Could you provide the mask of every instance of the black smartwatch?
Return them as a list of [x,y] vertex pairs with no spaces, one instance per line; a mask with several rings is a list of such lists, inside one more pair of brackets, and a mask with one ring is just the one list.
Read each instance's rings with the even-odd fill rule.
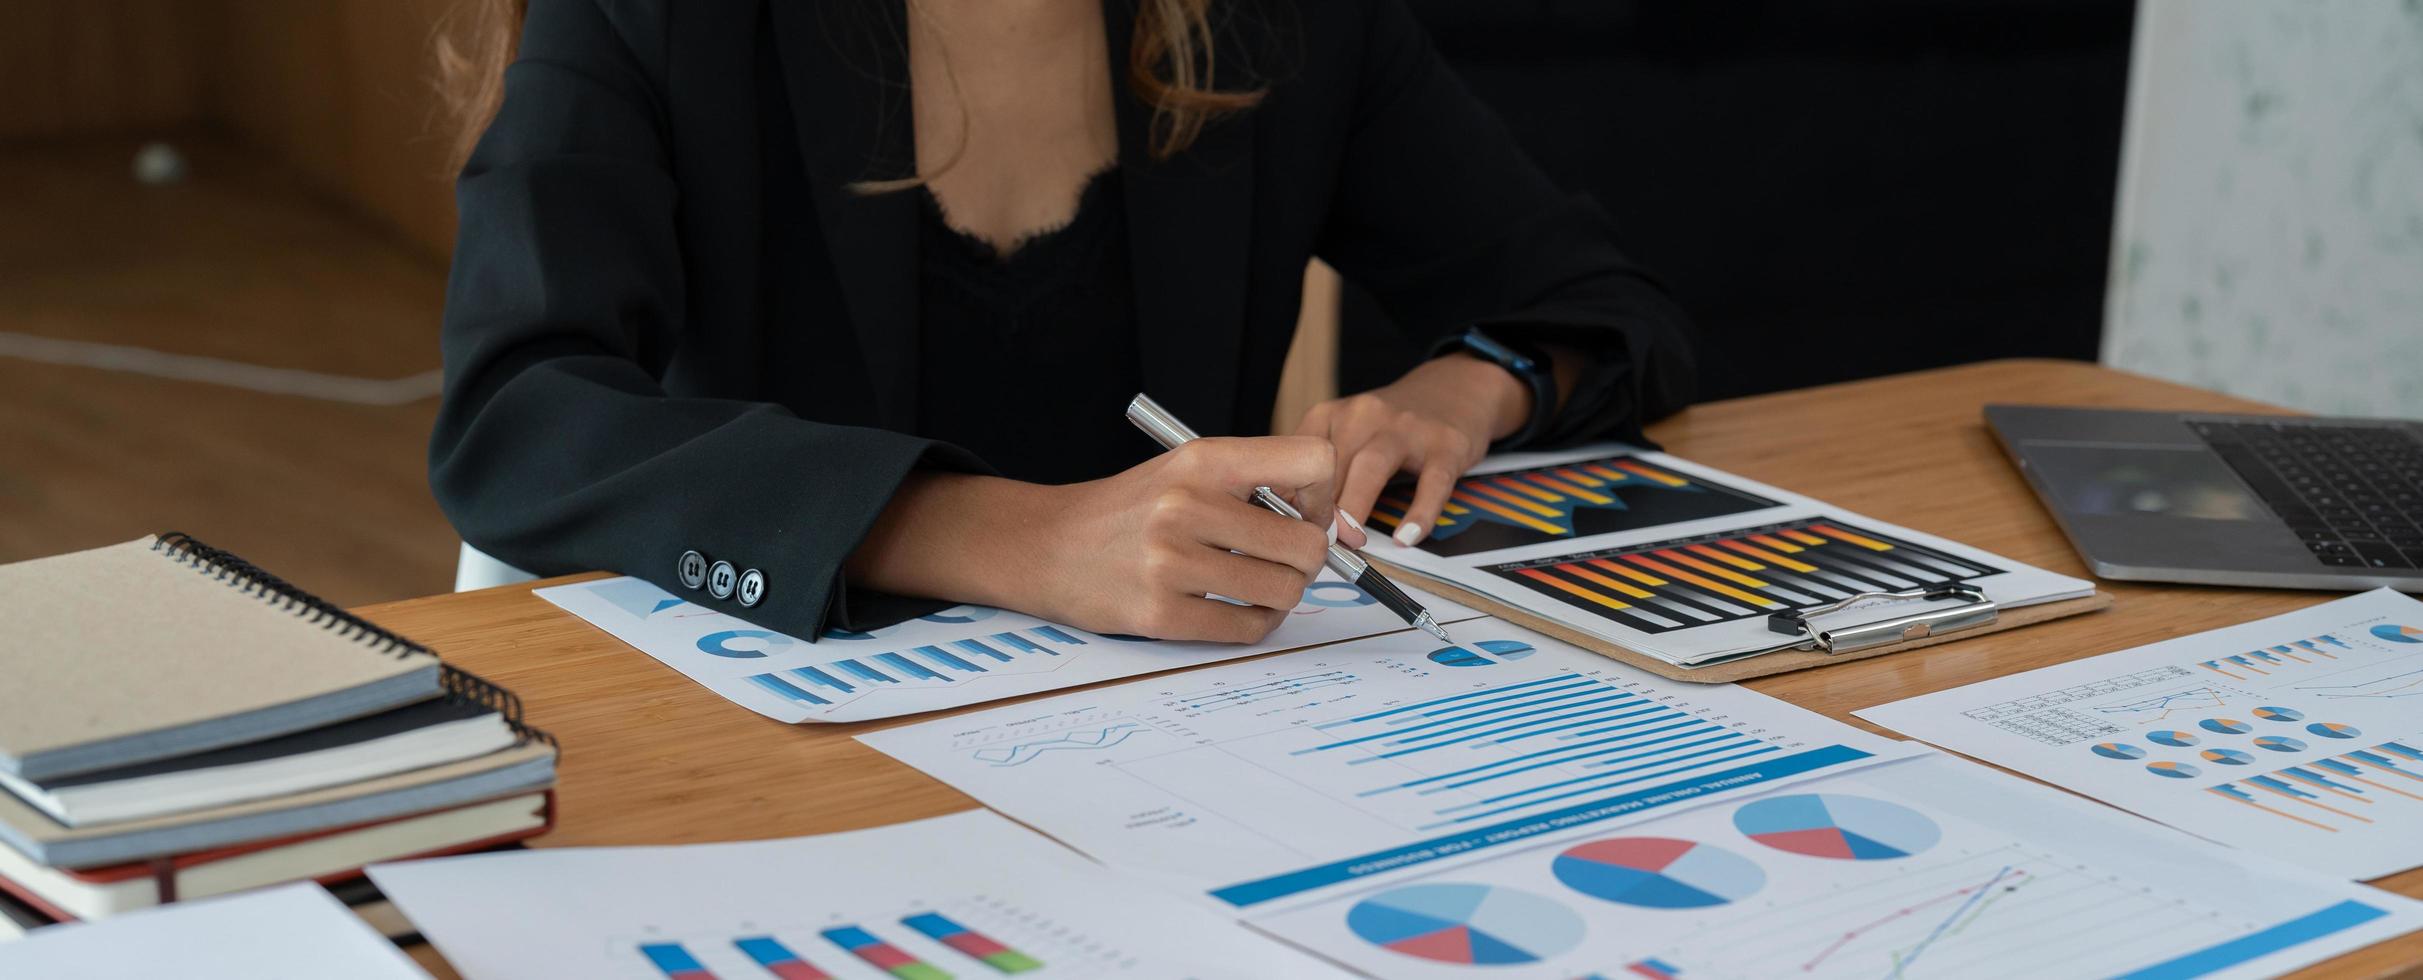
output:
[[1456,353],[1467,353],[1500,366],[1526,385],[1533,397],[1529,418],[1517,431],[1494,443],[1499,447],[1520,445],[1540,435],[1548,426],[1558,403],[1558,390],[1552,368],[1547,358],[1492,337],[1479,327],[1474,327],[1440,344],[1434,351],[1433,357]]

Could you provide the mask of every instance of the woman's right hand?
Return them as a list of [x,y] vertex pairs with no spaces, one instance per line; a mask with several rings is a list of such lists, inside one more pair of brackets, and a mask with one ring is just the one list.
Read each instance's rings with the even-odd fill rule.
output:
[[[1332,442],[1315,436],[1200,439],[1103,480],[1064,486],[1036,485],[992,477],[933,472],[912,474],[895,493],[846,566],[852,581],[876,590],[1012,609],[1095,632],[1242,643],[1258,641],[1285,619],[1326,560],[1327,526],[1274,513],[1248,501],[1255,487],[1268,486],[1307,515],[1336,515],[1337,462]],[[1339,519],[1339,540],[1358,549],[1367,539],[1358,525]],[[1247,605],[1207,599],[1207,593],[1230,597]]]
[[[1198,439],[1110,478],[1047,490],[1059,500],[1031,540],[1047,554],[1050,574],[1024,574],[1025,601],[1007,603],[1043,617],[1096,632],[1241,643],[1258,641],[1283,622],[1327,559],[1327,524],[1283,517],[1249,501],[1256,486],[1267,486],[1308,515],[1335,515],[1336,461],[1332,444],[1314,436]],[[1351,548],[1363,544],[1361,530],[1341,521],[1339,531]],[[1229,597],[1249,606],[1206,598],[1206,593]]]

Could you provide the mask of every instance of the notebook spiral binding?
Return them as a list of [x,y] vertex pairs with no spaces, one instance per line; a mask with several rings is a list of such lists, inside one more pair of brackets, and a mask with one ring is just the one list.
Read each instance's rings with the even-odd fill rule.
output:
[[157,535],[151,549],[167,554],[250,595],[257,595],[305,618],[308,622],[336,630],[343,638],[363,640],[367,646],[402,657],[414,654],[431,654],[427,648],[379,627],[333,605],[227,551],[209,546],[180,531]]
[[[368,647],[398,657],[420,654],[435,656],[432,650],[342,609],[225,550],[208,545],[181,531],[157,534],[151,548],[250,595],[256,595],[319,626],[335,630],[341,637],[358,640]],[[496,711],[521,738],[557,745],[553,736],[528,726],[523,720],[522,703],[517,695],[483,678],[450,665],[441,666],[441,685],[450,699],[472,702]]]

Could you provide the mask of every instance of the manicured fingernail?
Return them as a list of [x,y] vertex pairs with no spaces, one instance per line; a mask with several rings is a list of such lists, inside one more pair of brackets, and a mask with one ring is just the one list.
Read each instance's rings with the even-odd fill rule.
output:
[[1348,513],[1341,509],[1336,512],[1338,520],[1359,531],[1364,530],[1364,526],[1358,522]]
[[1418,524],[1409,520],[1399,525],[1393,535],[1394,540],[1401,545],[1408,547],[1414,546],[1421,539],[1423,528]]

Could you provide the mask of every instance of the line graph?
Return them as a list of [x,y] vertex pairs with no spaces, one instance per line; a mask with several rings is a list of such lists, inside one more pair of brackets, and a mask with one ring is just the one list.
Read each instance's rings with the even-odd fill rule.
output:
[[[1627,956],[1652,955],[1681,976],[1861,976],[1903,980],[1927,977],[2076,975],[2096,972],[2086,961],[2065,969],[2063,963],[2084,957],[2087,962],[2152,962],[2175,950],[2230,939],[2229,928],[2191,896],[2167,893],[2130,879],[2082,866],[2076,857],[2008,838],[1984,838],[1973,827],[1951,829],[1944,848],[1910,866],[1861,865],[1857,870],[1765,861],[1770,891],[1781,892],[1774,902],[1727,905],[1727,912],[1662,936],[1659,943],[1627,945]],[[1621,935],[1673,929],[1666,922],[1607,922]]]
[[1869,922],[1848,930],[1800,965],[1801,972],[1813,972],[1837,952],[1876,930],[1915,916],[1932,906],[1960,899],[1960,905],[1915,945],[1907,948],[1909,956],[1900,951],[1895,952],[1895,974],[1929,944],[1995,882],[2012,873],[2012,868],[2006,865],[1996,871],[1993,878],[1984,883],[1963,888],[1903,906]]
[[2140,723],[2160,721],[2179,711],[2218,709],[2227,705],[2231,695],[2237,693],[2209,685],[2203,685],[2128,702],[2096,706],[2093,710],[2101,714],[2135,716],[2130,719]]
[[[2295,690],[2315,692],[2313,697],[2330,700],[2369,699],[2387,700],[2423,695],[2423,673],[2423,667],[2358,683],[2337,685],[2298,685]],[[2387,687],[2376,686],[2400,680],[2404,681]]]
[[1136,722],[1122,722],[1098,728],[1073,730],[1048,738],[980,749],[972,753],[975,759],[996,767],[1022,766],[1047,752],[1104,749],[1118,745],[1135,735],[1152,730]]

